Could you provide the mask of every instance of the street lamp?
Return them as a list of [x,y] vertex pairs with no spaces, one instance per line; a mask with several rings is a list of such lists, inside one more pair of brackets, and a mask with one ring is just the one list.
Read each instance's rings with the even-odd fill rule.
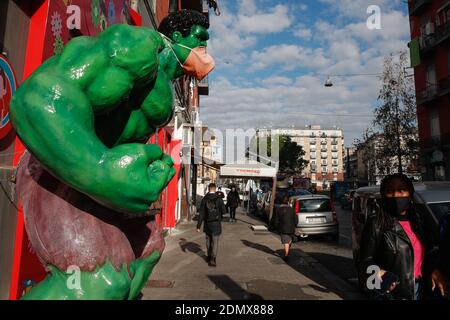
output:
[[327,87],[332,87],[333,85],[332,81],[330,77],[329,76],[325,82],[324,86]]

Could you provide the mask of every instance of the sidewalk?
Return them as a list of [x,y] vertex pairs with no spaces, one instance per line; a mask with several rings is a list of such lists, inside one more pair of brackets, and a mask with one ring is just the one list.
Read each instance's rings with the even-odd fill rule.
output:
[[223,299],[244,300],[248,299],[301,300],[324,300],[355,299],[360,298],[359,294],[348,284],[328,271],[316,261],[300,250],[292,248],[290,264],[285,263],[280,257],[282,253],[282,246],[278,236],[269,232],[255,232],[249,227],[253,224],[261,225],[261,222],[245,215],[242,211],[237,214],[238,223],[234,224],[223,222],[223,231],[220,241],[216,268],[209,267],[206,262],[204,233],[196,233],[196,222],[181,224],[173,234],[166,238],[166,248],[147,285],[142,291],[144,300],[200,300]]

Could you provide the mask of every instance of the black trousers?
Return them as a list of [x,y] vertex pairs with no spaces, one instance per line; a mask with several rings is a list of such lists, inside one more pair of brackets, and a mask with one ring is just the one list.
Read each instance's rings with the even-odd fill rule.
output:
[[230,207],[230,219],[235,219],[236,211],[236,207]]

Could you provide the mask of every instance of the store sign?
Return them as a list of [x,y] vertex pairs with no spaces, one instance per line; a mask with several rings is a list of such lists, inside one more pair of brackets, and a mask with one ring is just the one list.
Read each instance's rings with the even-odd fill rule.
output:
[[6,57],[0,54],[0,106],[1,110],[0,127],[0,140],[4,138],[11,131],[12,127],[10,122],[9,105],[12,96],[17,88],[17,83],[15,75],[13,70],[9,62]]

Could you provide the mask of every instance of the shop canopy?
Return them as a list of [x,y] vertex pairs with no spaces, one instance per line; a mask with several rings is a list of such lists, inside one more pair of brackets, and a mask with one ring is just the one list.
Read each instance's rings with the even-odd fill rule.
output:
[[259,162],[247,162],[245,163],[238,163],[225,165],[221,167],[220,172],[220,177],[223,178],[276,178],[277,173],[277,169]]

